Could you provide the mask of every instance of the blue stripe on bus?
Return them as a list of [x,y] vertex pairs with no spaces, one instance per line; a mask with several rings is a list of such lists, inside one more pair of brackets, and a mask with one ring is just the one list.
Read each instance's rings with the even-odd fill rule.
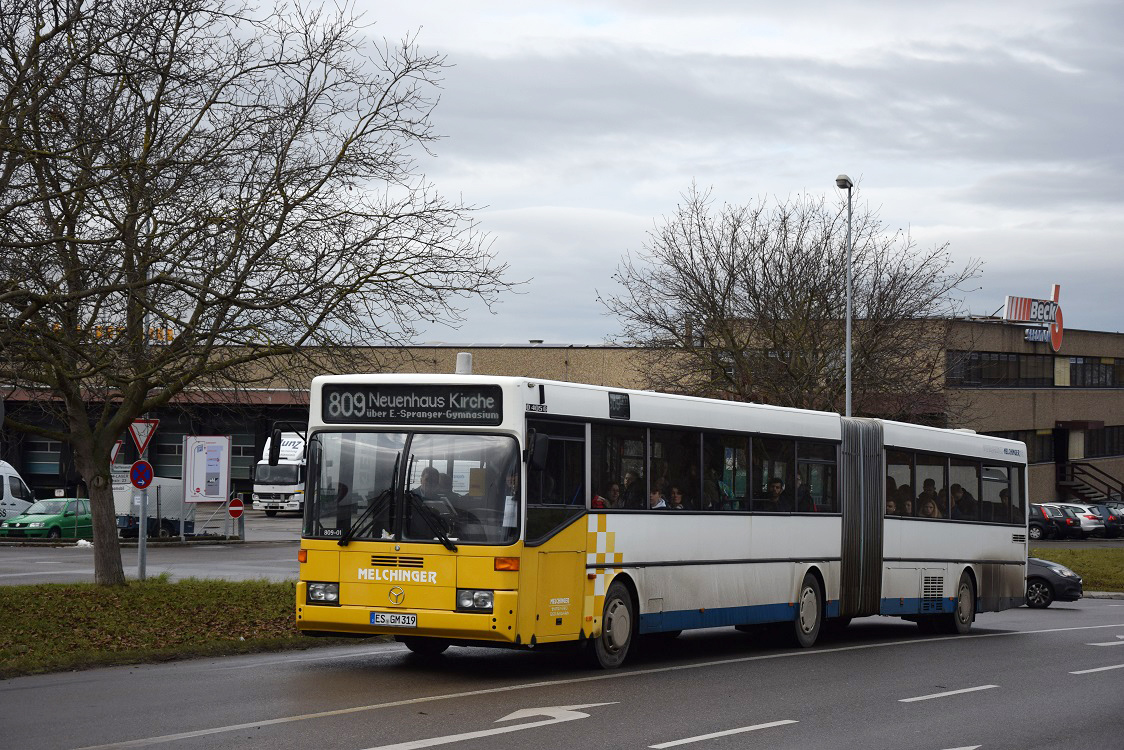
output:
[[[645,633],[774,622],[791,621],[795,619],[795,605],[787,603],[719,608],[708,608],[701,610],[682,610],[640,615],[639,632]],[[837,617],[839,613],[839,600],[827,602],[826,617]]]

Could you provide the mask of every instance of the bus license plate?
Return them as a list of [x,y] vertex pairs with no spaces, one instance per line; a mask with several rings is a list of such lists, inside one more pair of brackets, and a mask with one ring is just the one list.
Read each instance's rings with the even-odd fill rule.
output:
[[370,624],[377,626],[392,627],[415,628],[417,625],[417,615],[409,613],[370,612]]

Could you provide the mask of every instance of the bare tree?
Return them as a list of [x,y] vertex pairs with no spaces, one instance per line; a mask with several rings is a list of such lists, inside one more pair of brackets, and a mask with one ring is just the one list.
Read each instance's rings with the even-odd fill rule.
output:
[[416,164],[436,139],[430,119],[446,60],[420,50],[410,37],[399,43],[369,40],[350,10],[321,11],[319,4],[278,7],[266,13],[216,0],[8,0],[0,14],[0,380],[36,398],[50,420],[6,418],[8,427],[68,443],[92,498],[98,583],[124,584],[113,510],[109,458],[112,445],[135,418],[175,400],[188,388],[250,388],[307,367],[320,370],[340,364],[348,345],[407,343],[421,321],[459,322],[462,301],[476,297],[490,304],[508,285],[485,237],[471,220],[472,207],[440,197]]
[[[772,204],[765,201],[715,208],[710,194],[692,186],[674,214],[651,232],[642,252],[624,257],[614,276],[622,291],[601,298],[623,327],[617,341],[647,350],[647,385],[654,389],[812,409],[841,410],[845,391],[846,213],[820,197],[805,195]],[[961,309],[953,294],[978,274],[980,264],[974,261],[961,268],[954,267],[945,245],[919,252],[907,233],[887,231],[874,211],[859,210],[853,218],[853,281],[852,389],[855,414],[932,421],[949,408],[943,395],[948,319]]]

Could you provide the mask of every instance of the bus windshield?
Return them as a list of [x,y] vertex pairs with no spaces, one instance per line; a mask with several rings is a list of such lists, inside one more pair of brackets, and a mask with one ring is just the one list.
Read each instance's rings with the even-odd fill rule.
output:
[[507,436],[472,434],[395,433],[352,432],[322,433],[313,436],[309,454],[310,472],[308,504],[305,520],[304,536],[358,540],[387,539],[446,544],[510,544],[516,540],[519,526],[519,456],[516,440]]
[[301,480],[300,474],[301,466],[297,464],[279,464],[271,466],[266,462],[262,462],[255,465],[254,483],[264,485],[292,485],[299,484]]

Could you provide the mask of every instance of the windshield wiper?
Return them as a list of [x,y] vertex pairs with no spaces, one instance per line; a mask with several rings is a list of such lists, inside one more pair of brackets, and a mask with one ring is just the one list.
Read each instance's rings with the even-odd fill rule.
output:
[[394,499],[397,481],[399,463],[401,456],[400,451],[396,458],[391,483],[355,520],[346,533],[340,539],[337,544],[341,546],[347,546],[350,541],[363,526],[364,520],[368,518],[372,531],[376,516]]
[[405,495],[406,499],[410,501],[421,517],[434,533],[435,537],[449,550],[454,552],[458,551],[456,545],[451,541],[446,532],[442,529],[443,523],[431,510],[424,505],[422,498],[411,490],[406,490]]

